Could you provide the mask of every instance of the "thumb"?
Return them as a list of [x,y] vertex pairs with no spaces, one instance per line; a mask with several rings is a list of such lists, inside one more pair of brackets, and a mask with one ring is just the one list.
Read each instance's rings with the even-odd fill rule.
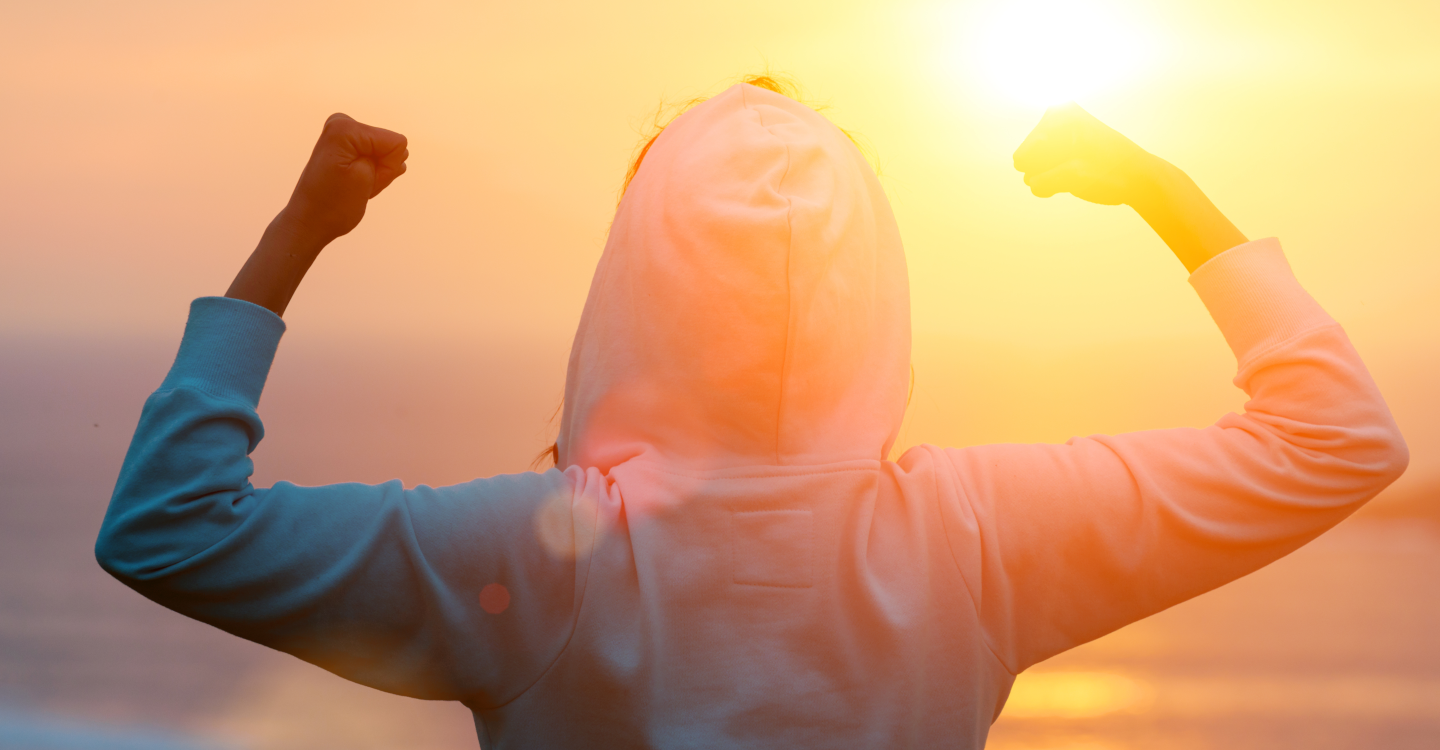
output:
[[365,137],[365,155],[378,160],[397,152],[403,151],[408,147],[408,142],[405,136],[397,132],[382,128],[360,124],[361,131]]
[[392,182],[407,171],[406,159],[408,155],[408,150],[402,150],[398,152],[393,152],[375,163],[375,174],[373,188],[370,197],[374,197],[386,188]]

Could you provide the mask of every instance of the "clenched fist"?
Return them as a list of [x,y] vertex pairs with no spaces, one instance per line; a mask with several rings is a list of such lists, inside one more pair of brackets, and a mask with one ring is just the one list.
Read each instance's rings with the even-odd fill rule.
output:
[[257,304],[281,316],[309,268],[328,242],[353,230],[364,216],[368,201],[406,171],[407,141],[403,135],[357,122],[346,115],[337,113],[329,117],[287,205],[270,223],[257,246],[226,292],[226,296]]
[[1156,232],[1191,273],[1213,256],[1247,241],[1246,237],[1225,217],[1186,174],[1168,162],[1148,152],[1072,103],[1049,109],[1014,154],[1014,167],[1025,174],[1024,180],[1035,196],[1048,197],[1064,191],[1091,203],[1131,206]]
[[1156,173],[1162,162],[1073,103],[1049,109],[1014,154],[1014,167],[1025,174],[1025,182],[1036,196],[1048,197],[1065,191],[1084,200],[1104,205],[1135,204],[1151,196],[1155,188]]
[[368,200],[378,194],[406,170],[407,139],[399,133],[363,124],[338,112],[328,118],[285,210],[287,217],[299,229],[323,242],[328,242],[353,230],[363,218]]

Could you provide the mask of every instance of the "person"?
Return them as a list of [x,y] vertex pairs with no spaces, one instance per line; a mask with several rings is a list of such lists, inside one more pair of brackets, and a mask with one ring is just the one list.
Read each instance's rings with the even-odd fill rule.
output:
[[676,117],[643,152],[619,204],[572,344],[554,468],[445,486],[359,485],[252,487],[250,454],[263,435],[256,404],[285,326],[280,316],[315,255],[359,223],[369,201],[405,171],[406,139],[337,114],[329,119],[290,199],[224,296],[196,299],[173,368],[146,403],[95,548],[102,567],[159,604],[372,687],[418,698],[460,701],[472,711],[482,747],[982,747],[1017,674],[1040,661],[1261,568],[1335,525],[1404,472],[1408,451],[1383,399],[1342,329],[1297,283],[1276,239],[1248,241],[1184,174],[1072,105],[1049,110],[1014,156],[1033,193],[1132,206],[1175,253],[1234,353],[1247,406],[1207,427],[1076,438],[1062,445],[917,446],[887,461],[908,402],[910,334],[907,270],[895,219],[875,174],[849,138],[816,111],[762,79],[734,86]]

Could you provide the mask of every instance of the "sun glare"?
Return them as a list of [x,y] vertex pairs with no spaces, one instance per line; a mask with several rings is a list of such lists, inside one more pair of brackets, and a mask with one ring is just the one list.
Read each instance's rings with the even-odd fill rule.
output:
[[1153,691],[1148,684],[1120,675],[1100,672],[1028,672],[1017,678],[1004,709],[1005,715],[1015,718],[1092,718],[1119,712],[1143,712],[1153,700]]
[[978,57],[977,64],[987,82],[1005,95],[1031,105],[1048,106],[1080,98],[1121,84],[1154,62],[1156,47],[1154,33],[1113,7],[1095,2],[1067,2],[1063,0],[1017,0],[1000,2],[980,20],[971,49]]

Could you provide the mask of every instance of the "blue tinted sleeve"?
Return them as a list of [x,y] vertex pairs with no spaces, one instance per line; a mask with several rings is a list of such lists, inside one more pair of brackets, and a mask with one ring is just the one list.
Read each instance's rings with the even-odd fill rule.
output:
[[[146,402],[95,547],[98,561],[111,574],[157,603],[232,633],[290,653],[360,683],[412,697],[465,700],[479,706],[503,703],[535,681],[568,639],[577,606],[575,560],[537,538],[536,514],[549,503],[570,503],[573,479],[560,471],[491,477],[449,487],[405,489],[400,482],[303,487],[283,482],[264,490],[251,486],[252,452],[264,435],[257,402],[285,324],[270,311],[242,301],[204,297],[194,303],[177,359],[161,387]],[[545,534],[570,533],[550,525]]]

